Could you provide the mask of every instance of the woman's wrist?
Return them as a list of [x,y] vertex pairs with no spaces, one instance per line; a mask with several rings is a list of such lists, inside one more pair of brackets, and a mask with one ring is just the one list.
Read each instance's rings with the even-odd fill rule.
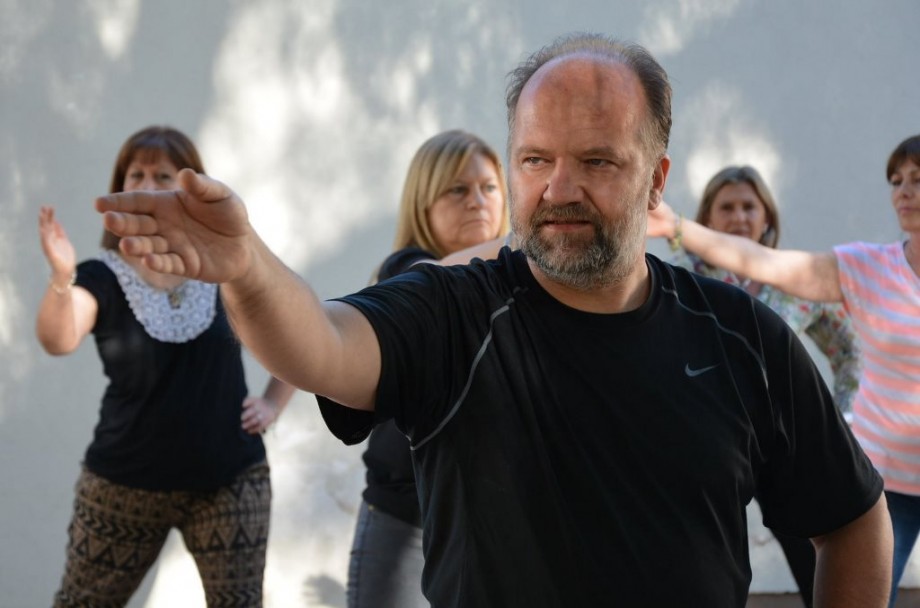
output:
[[75,269],[68,275],[61,275],[58,273],[52,273],[49,279],[49,286],[57,295],[66,295],[72,288],[76,282],[77,274]]
[[676,252],[682,247],[682,241],[683,233],[682,228],[683,218],[682,214],[674,214],[674,221],[673,236],[667,239],[671,251]]

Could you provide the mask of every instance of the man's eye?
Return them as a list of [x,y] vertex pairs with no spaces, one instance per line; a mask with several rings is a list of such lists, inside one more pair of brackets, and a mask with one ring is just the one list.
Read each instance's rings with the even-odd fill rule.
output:
[[600,167],[610,164],[606,159],[588,159],[587,163],[591,165],[591,166]]

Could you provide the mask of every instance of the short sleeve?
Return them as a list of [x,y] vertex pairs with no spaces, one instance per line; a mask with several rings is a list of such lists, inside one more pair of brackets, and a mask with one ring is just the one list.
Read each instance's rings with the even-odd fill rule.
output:
[[323,420],[333,435],[347,445],[355,445],[365,440],[369,435],[377,423],[375,412],[359,410],[341,405],[337,402],[320,395],[315,395]]
[[108,313],[113,309],[113,298],[123,296],[114,273],[101,260],[87,260],[77,265],[77,272],[76,285],[88,291],[96,300],[98,308],[95,331],[102,324],[112,316]]
[[450,269],[422,264],[422,269],[409,271],[338,300],[355,307],[368,319],[377,336],[381,351],[381,377],[378,386],[374,412],[342,411],[347,409],[327,399],[318,398],[325,421],[335,435],[347,443],[356,443],[367,436],[375,424],[392,418],[403,433],[411,437],[433,427],[444,411],[444,397],[456,392],[450,370],[461,369],[464,365],[456,361],[447,345],[451,342],[447,337],[452,326],[455,332],[462,332],[463,318],[454,301],[444,297],[451,289],[440,284],[445,275],[451,275]]
[[828,533],[854,520],[874,505],[882,491],[882,480],[857,442],[837,408],[820,374],[802,344],[788,328],[774,322],[765,328],[765,344],[769,345],[765,357],[773,415],[774,431],[769,460],[758,486],[757,497],[763,511],[765,525],[795,536],[812,537]]
[[[347,407],[320,395],[316,395],[321,414],[329,430],[339,439],[348,445],[353,445],[361,442],[368,437],[376,424],[389,418],[386,413],[377,409],[373,412],[362,411]],[[377,280],[384,281],[407,271],[419,261],[437,259],[431,253],[416,247],[408,247],[395,252],[386,258],[378,271]],[[355,306],[364,312],[361,306],[346,297],[339,300]]]

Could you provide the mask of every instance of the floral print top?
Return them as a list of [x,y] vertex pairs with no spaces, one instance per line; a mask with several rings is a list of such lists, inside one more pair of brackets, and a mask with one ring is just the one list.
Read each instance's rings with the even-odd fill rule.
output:
[[[827,358],[834,376],[833,389],[835,404],[842,413],[849,413],[858,387],[859,367],[859,351],[849,317],[842,304],[817,302],[796,298],[768,285],[761,285],[759,292],[754,296],[773,310],[801,337],[804,332]],[[709,265],[693,254],[680,250],[669,262],[702,275],[744,288],[746,283],[730,272]]]

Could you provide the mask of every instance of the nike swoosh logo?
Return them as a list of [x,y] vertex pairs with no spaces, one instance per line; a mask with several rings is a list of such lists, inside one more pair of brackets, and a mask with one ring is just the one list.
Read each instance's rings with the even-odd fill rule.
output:
[[689,364],[687,364],[684,370],[685,374],[689,377],[695,377],[705,373],[718,367],[718,364],[713,365],[695,370],[690,368]]

